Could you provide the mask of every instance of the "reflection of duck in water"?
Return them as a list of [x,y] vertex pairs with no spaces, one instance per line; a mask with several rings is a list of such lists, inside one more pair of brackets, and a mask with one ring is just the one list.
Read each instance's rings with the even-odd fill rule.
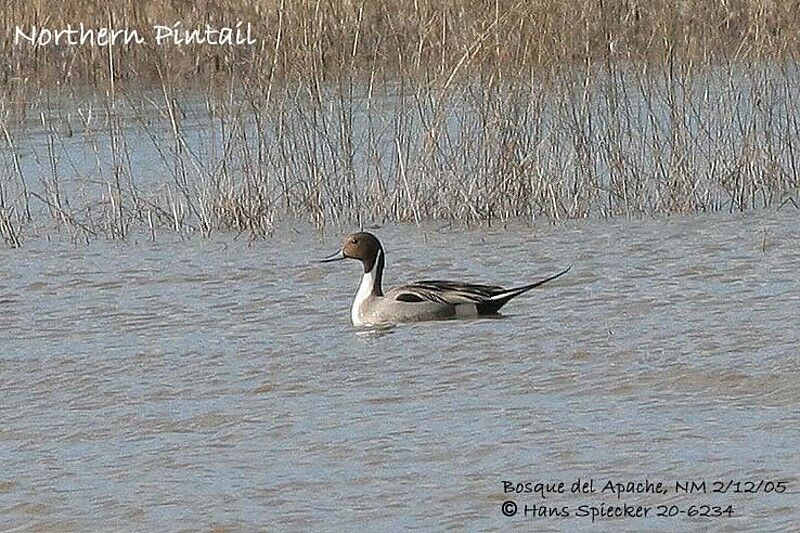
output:
[[390,289],[384,294],[382,287],[382,276],[385,264],[384,251],[380,241],[371,233],[361,232],[347,236],[341,249],[321,261],[327,262],[345,259],[359,259],[363,266],[363,276],[351,310],[351,319],[355,326],[368,326],[397,323],[496,314],[509,300],[532,289],[557,278],[569,271],[571,266],[557,274],[532,284],[508,289],[496,286],[473,284],[452,281],[426,280]]

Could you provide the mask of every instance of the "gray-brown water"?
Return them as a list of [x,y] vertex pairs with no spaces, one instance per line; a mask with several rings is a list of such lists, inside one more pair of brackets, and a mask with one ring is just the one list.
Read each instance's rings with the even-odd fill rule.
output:
[[[284,227],[272,240],[252,242],[227,236],[119,243],[100,240],[76,246],[65,239],[27,241],[24,249],[0,251],[0,530],[166,530],[221,527],[236,530],[355,530],[442,529],[787,531],[800,524],[800,363],[798,212],[789,206],[779,212],[637,220],[597,221],[473,230],[404,226],[376,229],[387,249],[386,285],[419,278],[450,277],[510,285],[529,282],[573,263],[571,274],[507,305],[505,318],[406,325],[381,334],[357,333],[349,324],[349,305],[359,279],[356,263],[322,265],[311,262],[337,248],[339,237]],[[503,481],[573,481],[579,479],[662,482],[669,494],[609,495],[566,495],[503,494]],[[579,504],[652,505],[651,517],[596,521],[574,515]],[[710,494],[713,480],[756,481],[786,481],[784,494]],[[732,505],[733,517],[652,517],[658,505]],[[523,504],[572,507],[571,518],[524,518]],[[709,494],[675,495],[674,482],[707,480]],[[516,517],[503,517],[500,505],[510,499],[521,507]]]

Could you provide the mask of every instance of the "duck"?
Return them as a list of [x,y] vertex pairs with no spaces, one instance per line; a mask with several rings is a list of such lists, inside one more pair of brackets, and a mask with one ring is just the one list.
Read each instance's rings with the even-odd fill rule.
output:
[[381,326],[412,322],[468,317],[497,316],[500,309],[512,299],[558,278],[570,271],[571,265],[558,273],[533,283],[506,289],[500,286],[438,280],[423,280],[392,288],[384,292],[382,286],[384,268],[386,263],[384,249],[378,238],[371,233],[362,231],[348,235],[338,251],[320,260],[324,263],[348,259],[359,260],[363,268],[361,281],[351,307],[351,321],[354,326]]

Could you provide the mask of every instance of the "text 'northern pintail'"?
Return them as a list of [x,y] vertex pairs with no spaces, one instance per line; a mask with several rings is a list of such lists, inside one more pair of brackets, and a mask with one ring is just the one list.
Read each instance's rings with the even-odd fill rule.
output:
[[363,273],[360,285],[351,308],[351,319],[354,326],[371,326],[484,315],[494,315],[511,299],[566,274],[572,266],[554,275],[531,284],[507,289],[497,286],[438,280],[424,280],[393,288],[384,293],[382,289],[382,277],[385,264],[385,254],[380,242],[372,233],[360,232],[347,236],[341,249],[321,261],[327,262],[345,259],[356,259],[362,262]]

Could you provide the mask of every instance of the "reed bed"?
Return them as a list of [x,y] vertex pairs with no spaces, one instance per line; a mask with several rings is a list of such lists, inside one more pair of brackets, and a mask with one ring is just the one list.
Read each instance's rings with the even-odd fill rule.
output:
[[730,211],[798,205],[798,127],[800,6],[789,1],[594,1],[572,4],[549,0],[521,2],[319,1],[112,2],[102,11],[86,0],[67,0],[56,14],[45,2],[6,0],[4,27],[87,25],[147,29],[156,24],[231,26],[248,21],[259,41],[253,46],[186,46],[36,47],[4,41],[0,48],[10,62],[0,74],[0,237],[15,247],[29,234],[63,229],[76,239],[125,238],[132,234],[242,232],[255,237],[269,235],[280,221],[302,219],[318,226],[444,220],[470,224],[492,224],[520,218],[530,220]]

